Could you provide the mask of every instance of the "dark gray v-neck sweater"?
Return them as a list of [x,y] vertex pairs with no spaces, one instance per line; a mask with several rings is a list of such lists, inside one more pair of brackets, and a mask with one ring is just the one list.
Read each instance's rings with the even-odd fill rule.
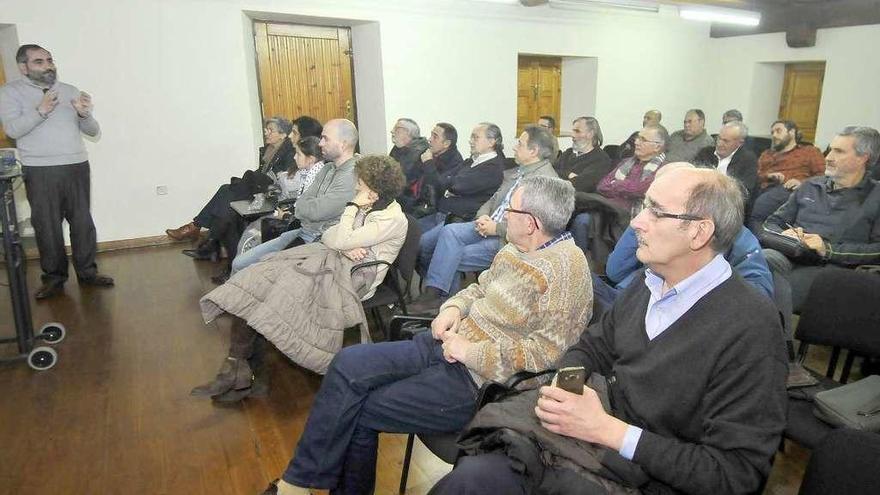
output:
[[785,425],[787,401],[785,387],[787,369],[782,331],[777,311],[767,298],[748,286],[739,276],[735,275],[705,295],[684,315],[651,342],[647,337],[644,320],[650,294],[641,275],[635,280],[599,322],[585,331],[578,342],[566,352],[561,361],[564,366],[584,366],[609,378],[615,416],[644,430],[637,445],[633,459],[653,480],[644,492],[677,492],[710,494],[753,493],[770,470],[772,457],[777,448]]

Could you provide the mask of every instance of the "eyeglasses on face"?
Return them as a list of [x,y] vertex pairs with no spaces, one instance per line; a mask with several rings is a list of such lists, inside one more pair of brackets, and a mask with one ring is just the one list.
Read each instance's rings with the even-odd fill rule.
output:
[[538,221],[536,217],[530,212],[522,210],[520,210],[512,208],[505,208],[504,212],[509,213],[511,213],[528,215],[534,221],[536,226],[538,225]]
[[645,200],[642,205],[643,209],[647,211],[654,219],[659,219],[668,218],[686,221],[698,221],[705,220],[705,218],[687,213],[677,214],[666,212],[653,205],[649,200]]

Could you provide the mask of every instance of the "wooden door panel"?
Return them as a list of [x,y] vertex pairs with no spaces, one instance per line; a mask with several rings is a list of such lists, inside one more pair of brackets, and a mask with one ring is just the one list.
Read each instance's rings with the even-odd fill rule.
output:
[[824,76],[825,62],[809,63],[786,64],[783,88],[780,104],[779,118],[794,121],[800,129],[804,140],[810,142],[814,142]]
[[255,22],[255,31],[262,112],[264,117],[279,116],[292,119],[302,115],[309,115],[323,122],[342,117],[355,121],[355,109],[351,61],[350,34],[348,28],[278,24]]
[[516,135],[520,135],[526,126],[536,123],[540,115],[552,115],[559,123],[561,86],[561,58],[555,57],[520,56],[518,70],[517,125]]

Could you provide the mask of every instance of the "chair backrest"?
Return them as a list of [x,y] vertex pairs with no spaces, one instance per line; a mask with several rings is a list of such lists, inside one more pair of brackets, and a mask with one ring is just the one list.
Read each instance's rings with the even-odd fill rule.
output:
[[806,468],[799,495],[824,495],[839,494],[856,495],[877,493],[880,482],[880,472],[877,468],[877,461],[880,457],[880,434],[847,429],[838,429],[828,433],[814,451]]
[[611,159],[612,163],[618,162],[620,151],[620,145],[609,144],[605,145],[603,149],[606,153]]
[[880,275],[847,269],[830,267],[825,269],[817,276],[812,284],[798,324],[795,336],[798,340],[811,344],[834,346],[850,350],[864,356],[880,357],[880,284]]
[[415,268],[419,249],[420,240],[422,233],[418,221],[411,214],[406,214],[408,225],[405,240],[393,264],[397,267],[400,275],[403,279],[405,284],[405,289],[409,290],[410,285]]

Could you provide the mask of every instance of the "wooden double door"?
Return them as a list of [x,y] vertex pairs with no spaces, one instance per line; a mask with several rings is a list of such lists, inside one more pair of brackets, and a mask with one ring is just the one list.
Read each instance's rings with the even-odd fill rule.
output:
[[540,115],[551,115],[557,123],[555,131],[559,132],[559,126],[561,99],[561,57],[528,56],[520,55],[518,66],[517,121],[517,131],[515,135],[519,136],[527,125],[536,124]]
[[261,105],[264,119],[275,116],[291,119],[304,115],[313,117],[324,123],[333,118],[346,118],[356,123],[356,112],[353,80],[351,38],[349,28],[284,24],[256,21],[254,25],[257,63]]

